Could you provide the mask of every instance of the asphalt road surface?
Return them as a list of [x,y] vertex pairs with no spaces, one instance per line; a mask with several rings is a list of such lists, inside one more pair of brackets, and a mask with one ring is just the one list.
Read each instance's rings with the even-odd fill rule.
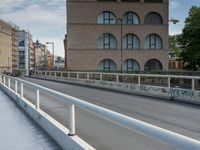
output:
[[[81,99],[83,100],[112,110],[132,117],[146,122],[190,137],[195,139],[200,140],[200,106],[193,105],[159,99],[121,93],[86,87],[43,80],[28,78],[23,78],[23,79],[52,89]],[[176,150],[176,148],[161,143],[152,139],[136,133],[110,122],[100,118],[92,114],[78,108],[76,108],[76,134],[98,150]],[[61,101],[56,97],[54,97],[48,93],[41,92],[41,109],[49,114],[58,121],[67,127],[67,104]],[[35,104],[35,91],[37,90],[30,86],[24,85],[24,96]],[[14,88],[13,83],[10,87]]]

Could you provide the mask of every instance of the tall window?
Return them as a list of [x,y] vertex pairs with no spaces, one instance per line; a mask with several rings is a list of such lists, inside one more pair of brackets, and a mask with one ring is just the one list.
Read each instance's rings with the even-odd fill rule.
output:
[[139,24],[139,19],[138,15],[133,12],[128,12],[124,14],[123,17],[123,24]]
[[98,48],[101,49],[116,49],[117,45],[117,43],[116,39],[112,34],[108,33],[104,33],[99,37],[98,42]]
[[110,59],[105,59],[101,61],[97,67],[98,70],[105,71],[114,71],[118,68],[117,67],[114,61]]
[[116,24],[116,16],[111,12],[109,11],[105,11],[103,12],[98,16],[97,23],[100,24]]
[[160,61],[156,59],[150,59],[150,60],[146,62],[144,67],[144,71],[157,71],[162,70],[162,65]]
[[24,41],[20,41],[19,44],[19,46],[25,46],[25,42]]
[[139,40],[137,36],[133,34],[128,34],[124,36],[123,39],[123,49],[139,49],[140,45],[139,47],[140,43]]
[[163,20],[160,14],[156,13],[157,12],[152,12],[148,14],[147,14],[144,21],[144,24],[148,24],[155,25],[163,24]]
[[154,34],[150,34],[150,35],[146,37],[144,47],[146,49],[162,49],[163,47],[162,40],[158,35]]
[[127,72],[134,71],[139,71],[140,69],[139,63],[137,61],[133,59],[127,59],[123,64],[123,71],[129,71]]

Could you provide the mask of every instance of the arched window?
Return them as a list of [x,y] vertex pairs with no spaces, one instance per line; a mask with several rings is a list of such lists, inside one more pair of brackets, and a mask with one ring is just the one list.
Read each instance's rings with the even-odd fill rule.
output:
[[144,45],[144,49],[162,49],[163,45],[162,39],[156,34],[150,34],[150,35],[146,37]]
[[149,59],[151,60],[147,61],[144,67],[144,71],[157,71],[162,70],[162,64],[160,63],[161,62],[156,59]]
[[140,42],[137,36],[133,34],[128,34],[124,36],[123,39],[123,49],[139,49],[140,45]]
[[156,25],[159,24],[157,25],[162,24],[163,24],[163,20],[160,14],[159,14],[155,12],[150,12],[152,13],[147,14],[144,21],[144,24]]
[[139,18],[138,15],[133,12],[126,12],[123,16],[123,24],[139,24],[140,20],[139,22]]
[[117,43],[116,39],[112,34],[108,33],[104,33],[99,37],[98,42],[98,48],[101,49],[116,49],[117,45]]
[[133,59],[127,59],[123,64],[123,71],[129,71],[127,72],[135,71],[139,71],[140,69],[139,63],[135,60]]
[[98,16],[97,23],[100,24],[116,24],[116,16],[111,12],[109,11],[105,11],[103,12]]
[[116,71],[117,69],[116,63],[112,60],[110,59],[105,59],[101,61],[97,67],[97,70],[104,71]]

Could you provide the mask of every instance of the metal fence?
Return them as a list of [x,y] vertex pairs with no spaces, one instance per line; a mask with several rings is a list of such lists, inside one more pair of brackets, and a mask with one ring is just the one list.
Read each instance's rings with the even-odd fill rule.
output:
[[[69,124],[67,127],[69,130],[69,136],[73,136],[76,134],[75,125],[75,107],[78,107],[86,111],[96,115],[100,117],[129,129],[136,132],[161,142],[167,144],[174,146],[182,150],[200,150],[200,141],[195,140],[185,136],[169,131],[164,129],[144,122],[130,117],[104,108],[84,101],[80,99],[66,95],[57,91],[53,90],[47,88],[27,81],[12,77],[4,75],[0,75],[0,84],[8,88],[8,90],[13,90],[9,87],[11,86],[11,78],[14,82],[14,91],[16,95],[22,98],[24,98],[24,86],[28,85],[34,87],[35,89],[36,96],[36,100],[35,109],[40,109],[40,91],[46,92],[61,99],[70,106],[68,114],[69,114],[67,119],[68,119]],[[20,93],[18,93],[18,84],[20,84]]]
[[38,71],[34,73],[34,75],[41,76],[53,76],[63,78],[67,78],[91,80],[99,80],[106,81],[119,82],[136,84],[141,85],[161,86],[164,87],[176,87],[185,89],[200,90],[200,76],[196,76],[176,75],[168,75],[148,74],[134,74],[116,73],[112,73],[92,72],[80,72],[62,71]]

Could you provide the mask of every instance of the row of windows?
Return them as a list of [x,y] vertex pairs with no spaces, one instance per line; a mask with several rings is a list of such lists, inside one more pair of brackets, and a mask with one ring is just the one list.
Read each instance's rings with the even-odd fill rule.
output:
[[[115,24],[117,23],[117,19],[115,18],[117,18],[113,12],[109,11],[104,11],[101,13],[100,14],[97,19],[97,23],[100,24]],[[153,25],[156,25],[163,24],[163,20],[160,14],[159,14],[155,12],[151,12],[146,15],[144,20],[144,24],[151,25],[149,24]],[[122,23],[125,24],[140,24],[140,20],[139,16],[134,12],[131,11],[127,12],[123,15],[122,19]]]
[[[117,47],[117,41],[114,35],[113,35],[109,33],[103,33],[98,39],[98,46],[96,46],[100,49],[116,49]],[[161,37],[156,34],[149,34],[145,39],[144,45],[144,49],[162,49],[163,47],[163,43]],[[122,40],[124,42],[122,43],[123,49],[139,49],[140,47],[140,42],[139,38],[135,35],[130,33],[130,34],[125,35]]]
[[[144,0],[145,3],[163,3],[163,0]],[[121,2],[140,2],[140,0],[121,0]],[[117,2],[117,0],[99,0],[97,1],[104,2]]]
[[[101,61],[97,67],[98,70],[105,71],[115,71],[117,70],[117,66],[116,64],[113,60],[109,59],[105,59]],[[122,69],[124,71],[130,72],[135,71],[140,71],[140,66],[139,64],[136,60],[132,59],[127,59],[127,60],[123,62]],[[146,62],[144,67],[144,71],[155,71],[162,70],[162,65],[159,60],[155,59],[151,59]]]

